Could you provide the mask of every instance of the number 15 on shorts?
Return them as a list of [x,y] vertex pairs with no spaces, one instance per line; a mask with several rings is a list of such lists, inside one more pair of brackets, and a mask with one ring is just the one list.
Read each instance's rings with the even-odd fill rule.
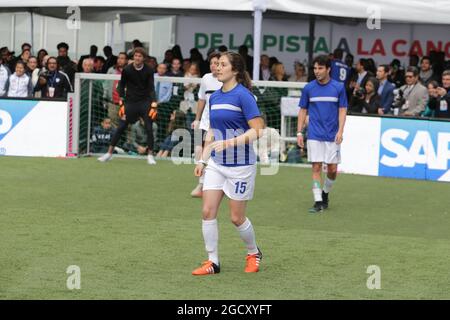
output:
[[238,194],[244,194],[246,190],[247,186],[247,182],[236,182],[235,185],[235,193]]

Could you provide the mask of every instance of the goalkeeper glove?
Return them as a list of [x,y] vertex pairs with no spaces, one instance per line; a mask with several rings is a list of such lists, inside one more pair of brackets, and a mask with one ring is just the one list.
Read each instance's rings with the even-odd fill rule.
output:
[[158,112],[157,114],[157,112],[156,103],[152,103],[151,108],[150,106],[149,114],[148,114],[151,120],[152,119],[154,121],[156,120]]

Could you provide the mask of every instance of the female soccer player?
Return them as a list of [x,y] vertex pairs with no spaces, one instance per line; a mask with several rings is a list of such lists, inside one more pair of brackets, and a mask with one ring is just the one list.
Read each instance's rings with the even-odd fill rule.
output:
[[245,272],[258,272],[262,254],[256,244],[254,229],[250,221],[245,214],[247,201],[253,197],[253,193],[256,173],[255,156],[252,146],[252,142],[261,136],[264,123],[254,97],[250,91],[251,81],[245,70],[245,62],[239,54],[231,52],[225,52],[221,54],[217,68],[217,79],[223,83],[223,87],[212,94],[210,98],[210,126],[206,138],[202,158],[195,167],[194,175],[198,177],[205,171],[203,190],[203,214],[202,229],[208,260],[192,272],[193,275],[204,275],[220,273],[220,266],[218,252],[218,224],[216,219],[219,206],[224,195],[229,198],[231,220],[247,247],[247,252]]

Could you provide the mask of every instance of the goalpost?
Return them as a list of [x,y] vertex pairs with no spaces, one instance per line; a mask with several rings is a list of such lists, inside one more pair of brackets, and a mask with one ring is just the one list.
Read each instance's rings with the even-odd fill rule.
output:
[[[72,115],[70,119],[74,122],[71,136],[72,154],[79,156],[87,156],[101,153],[92,138],[95,128],[100,128],[103,118],[110,118],[113,126],[117,126],[119,118],[117,113],[119,108],[112,93],[121,75],[76,73],[75,78],[73,97],[69,97],[69,104]],[[252,91],[256,98],[258,105],[266,123],[267,127],[275,129],[279,135],[279,142],[278,152],[285,153],[289,145],[296,145],[296,139],[298,104],[302,89],[307,83],[274,81],[253,81]],[[189,131],[194,135],[190,124],[194,121],[197,104],[199,86],[202,78],[168,77],[161,77],[155,76],[155,88],[163,83],[170,88],[170,98],[166,101],[158,104],[158,117],[154,124],[155,152],[159,150],[160,145],[169,134],[168,128],[172,111],[181,110],[185,118],[185,129]],[[130,129],[122,136],[118,144],[117,152],[129,155],[136,155],[130,149],[132,133]]]

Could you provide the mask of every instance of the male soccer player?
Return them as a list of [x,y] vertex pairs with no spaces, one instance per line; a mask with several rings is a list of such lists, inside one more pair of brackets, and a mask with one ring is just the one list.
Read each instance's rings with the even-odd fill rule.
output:
[[[312,162],[313,193],[315,204],[308,212],[315,213],[321,212],[328,208],[329,200],[329,194],[336,179],[337,173],[337,164],[340,163],[340,145],[343,140],[343,134],[348,104],[344,84],[330,78],[331,61],[328,56],[322,55],[315,58],[313,62],[314,72],[316,79],[307,84],[303,90],[299,105],[297,141],[300,148],[304,148],[303,130],[307,114],[309,114],[307,145],[308,161]],[[327,175],[323,184],[323,190],[321,187],[322,183],[321,179],[322,163],[327,164]]]
[[350,78],[350,69],[343,61],[342,63],[343,54],[343,50],[341,49],[335,49],[333,53],[333,59],[331,62],[331,68],[330,77],[335,80],[344,84],[346,86]]
[[[213,93],[221,88],[223,84],[217,80],[217,67],[220,56],[220,52],[213,52],[209,55],[208,59],[210,63],[210,67],[211,73],[205,74],[202,78],[200,88],[198,95],[198,105],[195,120],[192,124],[192,129],[202,129],[202,143],[204,143],[204,139],[208,130],[210,125],[209,114],[209,99],[212,93]],[[202,188],[203,190],[204,175],[201,175],[198,184],[191,193],[191,197],[201,197],[203,193]],[[197,145],[195,152],[197,157],[200,157],[202,153],[202,145]]]
[[121,119],[116,132],[113,137],[107,153],[106,153],[97,160],[104,162],[111,160],[114,148],[122,135],[129,125],[135,123],[141,117],[144,119],[147,136],[147,150],[148,154],[147,159],[148,164],[152,165],[156,163],[152,154],[154,141],[153,134],[152,123],[156,116],[156,108],[157,106],[155,94],[154,79],[154,71],[143,62],[146,56],[145,50],[140,47],[134,48],[133,59],[133,63],[128,65],[123,69],[119,83],[118,90],[120,96],[124,101],[125,115],[125,119]]

